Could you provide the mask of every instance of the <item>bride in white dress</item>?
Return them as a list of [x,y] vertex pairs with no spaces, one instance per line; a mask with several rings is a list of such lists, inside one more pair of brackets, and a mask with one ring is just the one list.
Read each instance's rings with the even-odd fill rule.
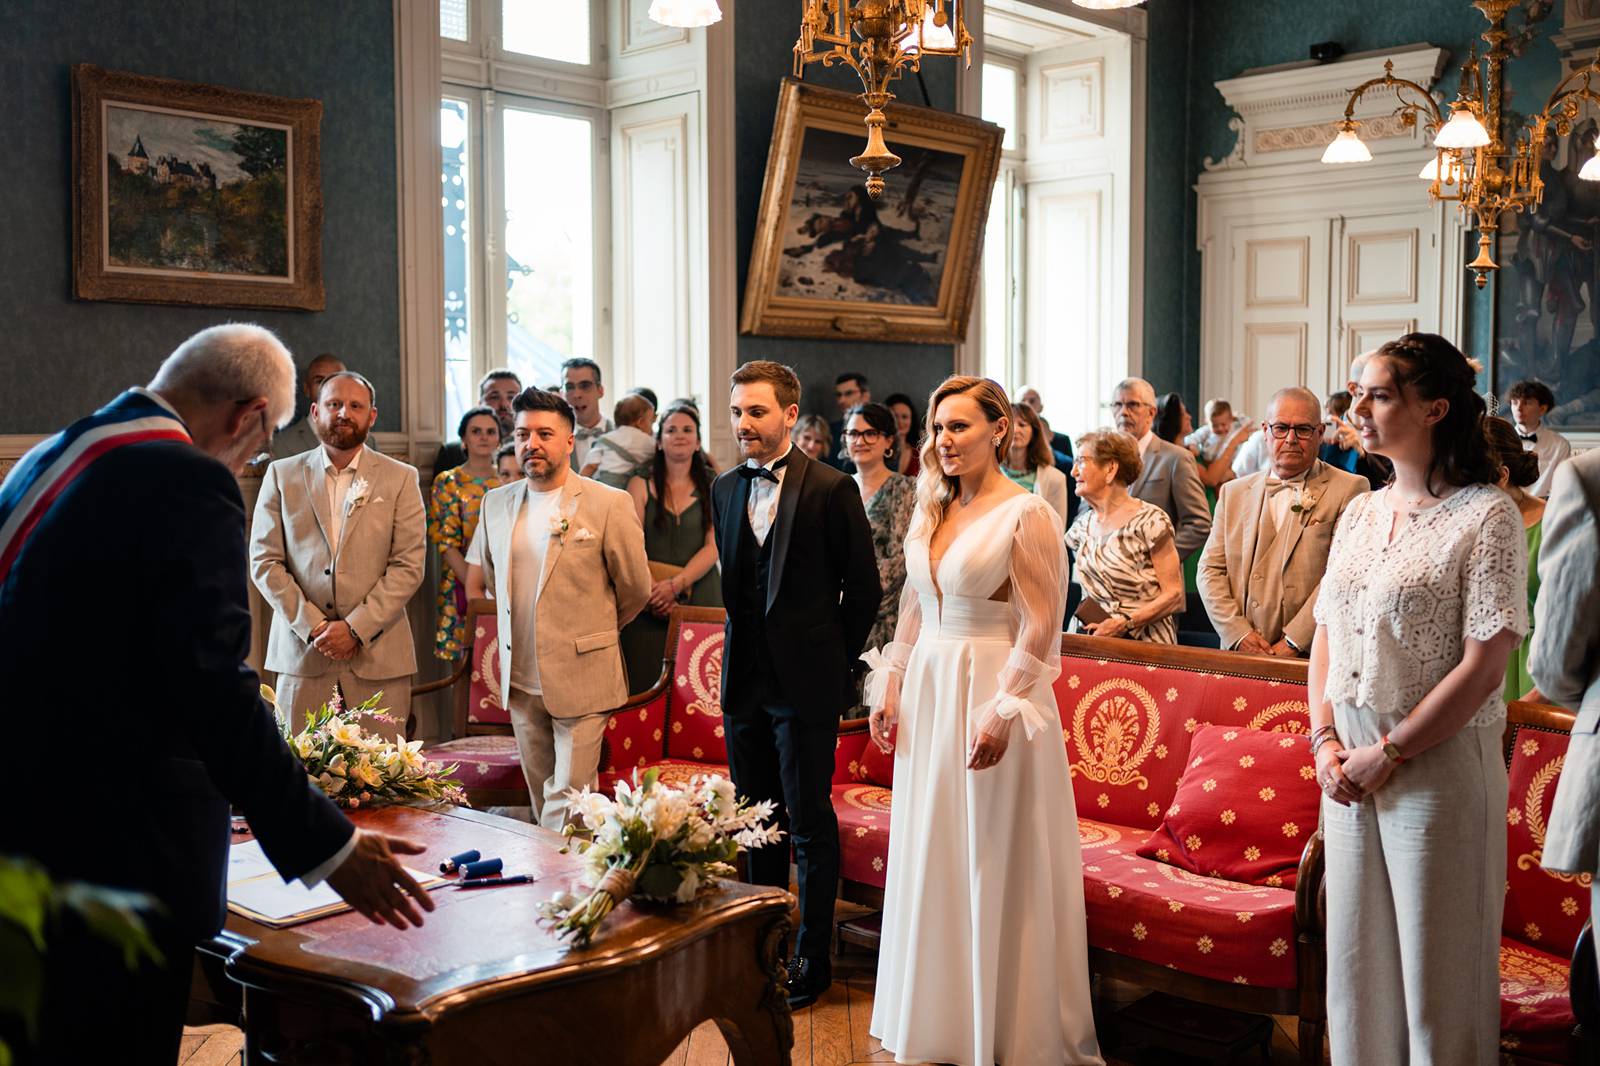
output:
[[878,974],[870,1032],[900,1061],[1012,1066],[1101,1063],[1091,1010],[1081,861],[1072,788],[1051,682],[1059,672],[1059,639],[1066,595],[1066,558],[1059,518],[1042,499],[1011,483],[999,468],[1010,430],[1008,398],[992,380],[956,376],[932,395],[915,518],[905,545],[907,580],[893,643],[862,656],[875,668],[866,685],[873,741],[887,752],[894,735],[895,784]]

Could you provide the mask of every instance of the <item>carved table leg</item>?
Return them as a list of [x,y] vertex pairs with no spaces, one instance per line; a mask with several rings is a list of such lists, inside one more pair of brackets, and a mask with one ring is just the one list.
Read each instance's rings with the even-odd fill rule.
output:
[[794,1042],[793,1020],[786,998],[783,946],[792,926],[786,916],[770,923],[761,940],[756,961],[758,972],[764,977],[758,999],[748,1009],[716,1019],[716,1023],[731,1051],[733,1062],[739,1066],[789,1066]]

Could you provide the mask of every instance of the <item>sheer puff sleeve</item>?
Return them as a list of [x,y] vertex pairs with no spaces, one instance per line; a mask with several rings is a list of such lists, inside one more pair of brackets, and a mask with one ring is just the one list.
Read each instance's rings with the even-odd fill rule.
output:
[[1040,685],[1049,685],[1060,672],[1060,638],[1067,593],[1066,553],[1057,518],[1049,508],[1024,504],[1015,530],[1009,567],[1010,602],[1017,635],[1009,657],[1000,675],[995,697],[976,708],[972,716],[973,732],[1008,739],[1012,723],[1020,718],[1029,741],[1042,731],[1053,735],[1059,724],[1049,705],[1033,698]]
[[921,600],[911,584],[907,581],[901,591],[894,639],[879,649],[867,649],[859,658],[868,665],[869,671],[863,681],[863,701],[870,711],[886,710],[892,715],[898,708],[900,686],[921,626]]

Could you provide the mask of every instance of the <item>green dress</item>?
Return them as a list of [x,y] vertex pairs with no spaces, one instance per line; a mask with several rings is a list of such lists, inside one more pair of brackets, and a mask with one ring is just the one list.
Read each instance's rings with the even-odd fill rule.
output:
[[1507,664],[1503,698],[1508,702],[1520,699],[1525,693],[1536,685],[1528,672],[1528,658],[1533,634],[1532,630],[1533,608],[1536,601],[1540,584],[1537,569],[1538,557],[1542,539],[1542,516],[1541,520],[1525,529],[1528,561],[1528,596],[1530,629],[1528,634],[1514,650]]
[[[705,532],[701,519],[703,503],[697,498],[681,515],[675,516],[662,508],[653,494],[647,500],[643,524],[647,557],[652,561],[683,567],[705,545]],[[621,631],[620,642],[628,677],[629,693],[639,693],[649,689],[660,677],[668,626],[667,620],[656,616],[647,607]],[[691,606],[723,607],[719,569],[714,565],[679,602]]]

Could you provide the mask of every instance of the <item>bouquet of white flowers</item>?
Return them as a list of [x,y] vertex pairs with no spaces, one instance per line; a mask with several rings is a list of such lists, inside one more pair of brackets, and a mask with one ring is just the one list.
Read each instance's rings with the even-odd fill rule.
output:
[[393,743],[361,727],[362,717],[397,725],[397,720],[377,707],[382,691],[353,708],[345,709],[342,689],[336,682],[331,699],[312,715],[305,729],[294,735],[270,688],[262,684],[261,695],[278,714],[279,724],[292,751],[304,762],[309,778],[340,806],[351,808],[385,804],[468,805],[463,788],[451,778],[459,767],[425,759],[421,753],[422,741],[408,741],[398,732]]
[[580,899],[564,891],[539,907],[541,916],[560,938],[570,937],[579,946],[586,945],[605,916],[630,895],[665,902],[690,902],[717,877],[734,874],[733,862],[739,850],[770,845],[782,839],[783,832],[767,823],[774,809],[771,800],[753,804],[738,800],[732,783],[720,775],[695,776],[684,789],[662,784],[653,768],[633,784],[618,782],[615,799],[584,789],[574,796],[573,808],[583,827],[568,825],[566,834],[581,838],[577,846],[584,855],[593,892]]

